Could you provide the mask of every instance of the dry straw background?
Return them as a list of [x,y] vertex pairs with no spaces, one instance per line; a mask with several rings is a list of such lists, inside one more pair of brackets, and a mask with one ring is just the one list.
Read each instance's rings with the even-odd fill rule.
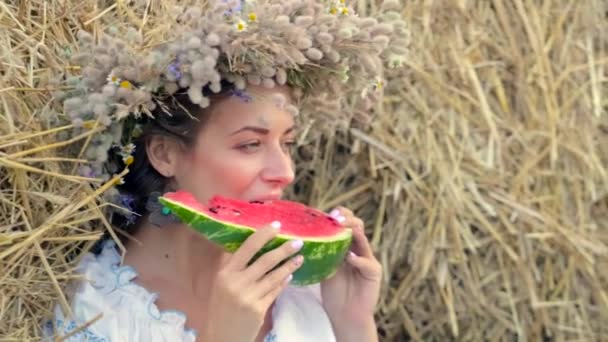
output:
[[[369,128],[355,128],[332,136],[304,135],[298,156],[299,176],[291,196],[326,209],[340,203],[351,207],[367,222],[367,231],[385,268],[385,281],[377,316],[383,341],[421,340],[426,341],[538,341],[546,338],[557,341],[608,341],[608,52],[608,2],[604,0],[486,0],[403,0],[403,12],[412,26],[412,53],[404,71],[390,73],[386,101],[376,109],[380,114]],[[88,135],[66,140],[67,127],[53,127],[50,76],[53,71],[72,67],[62,55],[74,47],[74,33],[78,27],[97,33],[113,21],[139,26],[147,37],[157,36],[172,26],[154,22],[153,12],[172,2],[160,0],[140,1],[143,11],[132,10],[127,1],[60,0],[0,1],[0,316],[0,339],[19,341],[37,339],[40,318],[48,314],[53,303],[67,304],[64,289],[81,254],[109,227],[102,214],[105,204],[94,191],[74,172],[80,157],[64,153],[66,145],[87,143]],[[377,2],[360,0],[355,5],[361,13],[376,11]]]

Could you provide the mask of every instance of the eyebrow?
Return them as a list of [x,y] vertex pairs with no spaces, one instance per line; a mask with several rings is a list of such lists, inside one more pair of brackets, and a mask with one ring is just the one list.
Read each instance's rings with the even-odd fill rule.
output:
[[[268,128],[253,126],[245,126],[230,134],[230,136],[232,136],[244,131],[250,131],[263,135],[267,135],[269,132]],[[282,134],[286,134],[290,133],[295,130],[295,125],[290,127]]]

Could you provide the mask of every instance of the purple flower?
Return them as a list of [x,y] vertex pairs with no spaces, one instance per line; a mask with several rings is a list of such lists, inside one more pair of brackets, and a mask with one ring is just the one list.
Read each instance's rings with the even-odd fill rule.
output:
[[248,94],[244,91],[239,89],[234,89],[231,91],[231,95],[239,98],[245,102],[249,102],[253,100],[253,98]]
[[81,176],[89,178],[95,178],[96,176],[96,174],[92,167],[87,166],[83,166],[82,168],[81,166],[80,172]]
[[237,13],[242,11],[242,0],[224,0],[222,1],[230,6],[231,5],[233,6],[228,10],[224,12],[225,13],[223,14],[228,16],[234,13]]
[[119,205],[123,207],[132,212],[134,211],[133,205],[135,201],[135,199],[133,195],[127,194],[120,194],[119,197]]
[[168,65],[168,70],[171,75],[177,80],[179,80],[182,76],[182,74],[180,70],[180,66],[178,62],[174,62]]

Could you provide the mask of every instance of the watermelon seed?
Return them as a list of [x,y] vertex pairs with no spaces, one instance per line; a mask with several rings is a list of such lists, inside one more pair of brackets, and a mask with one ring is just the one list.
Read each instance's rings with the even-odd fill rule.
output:
[[208,209],[210,210],[209,211],[215,214],[218,214],[218,212],[217,208],[213,207],[212,207]]

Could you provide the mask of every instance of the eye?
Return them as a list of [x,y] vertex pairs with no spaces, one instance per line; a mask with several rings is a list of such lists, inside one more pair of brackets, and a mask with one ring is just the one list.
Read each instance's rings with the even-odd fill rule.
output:
[[251,142],[242,144],[237,146],[237,149],[246,153],[251,153],[256,151],[260,148],[261,144],[261,142],[259,141],[253,141]]
[[290,152],[295,148],[296,144],[296,142],[294,141],[288,141],[283,143],[283,147],[286,151]]

